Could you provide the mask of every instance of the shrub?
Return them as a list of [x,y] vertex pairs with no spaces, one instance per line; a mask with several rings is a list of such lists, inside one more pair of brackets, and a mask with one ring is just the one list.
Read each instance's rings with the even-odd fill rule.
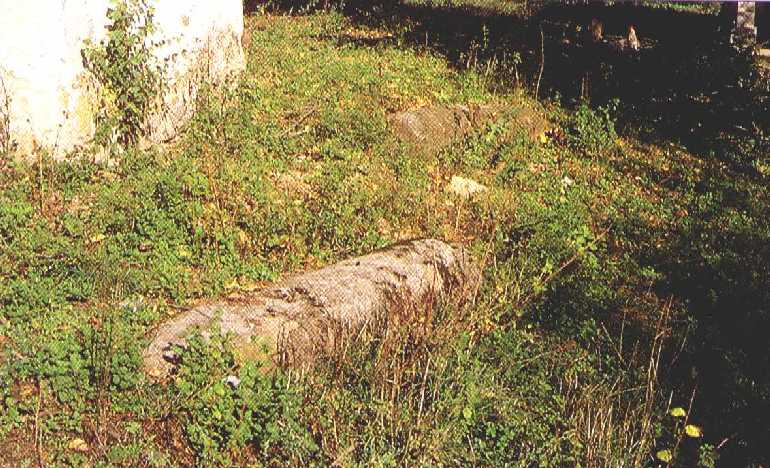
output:
[[618,136],[615,129],[615,122],[613,116],[613,110],[617,105],[617,101],[607,106],[592,110],[587,104],[581,104],[570,120],[568,126],[568,142],[573,149],[589,157],[597,157],[606,156],[617,147]]

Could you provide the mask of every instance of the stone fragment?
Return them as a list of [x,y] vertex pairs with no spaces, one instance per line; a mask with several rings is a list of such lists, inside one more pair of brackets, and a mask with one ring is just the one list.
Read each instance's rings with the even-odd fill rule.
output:
[[453,143],[467,136],[472,132],[497,119],[506,119],[511,128],[525,135],[533,142],[541,141],[551,128],[550,123],[540,112],[527,107],[523,107],[506,110],[500,105],[455,105],[447,106],[435,105],[398,113],[392,115],[388,118],[392,133],[402,141],[411,145],[424,154],[433,155],[448,147]]
[[86,441],[81,438],[72,438],[68,444],[68,449],[74,451],[83,453],[88,452],[90,448]]
[[473,130],[479,128],[487,123],[499,113],[498,109],[492,106],[466,105],[453,105],[449,106],[435,105],[398,113],[390,116],[389,121],[392,130],[397,137],[403,141],[412,145],[422,152],[429,154],[437,153],[458,139],[464,137]]

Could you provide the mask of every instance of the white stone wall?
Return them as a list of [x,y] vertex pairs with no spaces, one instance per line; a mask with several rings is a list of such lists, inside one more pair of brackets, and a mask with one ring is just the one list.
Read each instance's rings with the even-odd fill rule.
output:
[[[0,107],[5,91],[10,101],[9,109],[0,108],[0,115],[4,112],[10,115],[10,133],[21,157],[32,154],[39,147],[50,149],[55,157],[61,159],[78,146],[88,143],[92,137],[95,102],[92,80],[83,67],[81,51],[86,38],[97,42],[105,36],[106,14],[111,0],[0,0]],[[164,41],[164,45],[155,50],[158,60],[166,65],[164,76],[168,90],[161,111],[151,119],[151,140],[171,139],[191,114],[198,83],[217,81],[246,67],[241,42],[243,31],[243,0],[153,0],[158,34],[152,39]]]

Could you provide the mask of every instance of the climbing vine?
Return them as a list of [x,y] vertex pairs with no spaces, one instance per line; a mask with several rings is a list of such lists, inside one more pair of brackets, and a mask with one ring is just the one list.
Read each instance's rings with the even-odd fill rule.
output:
[[152,50],[156,45],[150,39],[155,30],[152,8],[147,0],[113,0],[113,6],[107,11],[108,24],[106,37],[97,44],[88,41],[83,52],[84,66],[92,73],[101,86],[99,108],[95,117],[96,128],[95,141],[101,144],[118,143],[122,148],[134,146],[147,131],[147,119],[159,93],[161,82],[161,68],[157,65]]

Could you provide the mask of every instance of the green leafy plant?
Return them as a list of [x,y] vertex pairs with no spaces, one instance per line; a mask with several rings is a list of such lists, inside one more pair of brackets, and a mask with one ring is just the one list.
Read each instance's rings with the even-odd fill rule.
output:
[[667,466],[677,463],[684,463],[688,466],[686,454],[681,453],[684,440],[692,440],[697,441],[698,452],[695,456],[699,466],[710,468],[715,466],[718,456],[712,445],[708,444],[701,444],[700,441],[704,436],[702,428],[690,422],[691,410],[680,407],[673,407],[668,412],[669,419],[663,423],[664,438],[669,441],[666,447],[659,449],[655,454],[656,459]]
[[233,452],[250,444],[263,460],[268,463],[275,457],[284,461],[292,460],[301,465],[305,464],[318,448],[300,419],[301,399],[296,387],[292,386],[280,375],[269,375],[262,370],[259,363],[247,363],[241,367],[237,365],[226,336],[215,329],[207,340],[200,333],[190,337],[186,349],[176,349],[180,356],[180,368],[174,382],[174,390],[184,415],[184,426],[188,439],[201,461],[212,463],[232,463]]
[[161,81],[161,69],[155,62],[152,50],[154,45],[151,41],[155,28],[153,21],[153,9],[147,0],[114,0],[113,5],[107,12],[109,23],[107,27],[107,37],[97,44],[87,42],[83,54],[85,66],[94,76],[101,86],[100,92],[101,102],[96,117],[96,141],[103,144],[115,142],[125,147],[135,145],[146,132],[147,117],[159,92]]
[[615,129],[614,110],[617,106],[617,102],[613,101],[610,105],[593,109],[586,104],[581,104],[570,120],[568,127],[568,142],[575,150],[591,157],[600,157],[606,155],[617,147],[618,136]]

